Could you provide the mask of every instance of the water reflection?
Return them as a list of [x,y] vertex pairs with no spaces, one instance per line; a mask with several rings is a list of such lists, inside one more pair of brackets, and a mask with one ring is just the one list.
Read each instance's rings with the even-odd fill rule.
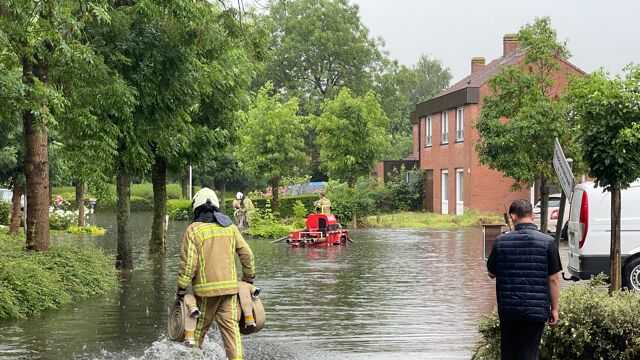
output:
[[[265,241],[248,241],[256,254],[256,262],[263,301],[267,311],[267,326],[261,334],[245,338],[247,359],[385,359],[394,357],[408,359],[468,359],[477,339],[477,321],[481,314],[489,312],[495,301],[492,281],[487,278],[481,258],[482,248],[480,230],[442,231],[389,230],[359,230],[351,232],[355,242],[347,247],[308,249],[269,244]],[[0,322],[0,359],[224,359],[218,335],[210,336],[203,351],[191,352],[165,339],[167,310],[174,299],[179,246],[186,223],[176,222],[170,224],[166,256],[149,256],[147,251],[151,214],[133,213],[133,222],[135,271],[125,275],[120,291],[42,314],[25,321]],[[64,237],[53,241],[95,242],[108,251],[115,252],[114,215],[97,215],[98,225],[114,228],[107,236],[98,238]]]

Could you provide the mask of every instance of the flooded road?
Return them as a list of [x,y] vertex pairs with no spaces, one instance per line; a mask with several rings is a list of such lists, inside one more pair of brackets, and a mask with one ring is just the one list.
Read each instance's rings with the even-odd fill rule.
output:
[[[267,325],[261,333],[244,338],[246,359],[469,359],[477,340],[477,321],[481,315],[490,312],[495,303],[494,284],[487,276],[482,258],[481,230],[477,229],[452,231],[416,230],[376,230],[354,230],[351,235],[355,242],[347,247],[294,249],[282,244],[274,245],[262,240],[248,240],[256,255],[257,285],[263,289],[261,296],[267,312]],[[23,320],[0,322],[0,359],[225,359],[217,331],[210,330],[203,351],[193,352],[166,340],[166,319],[168,309],[175,297],[179,247],[187,222],[171,222],[167,255],[151,259],[146,253],[152,214],[132,213],[136,269],[126,277],[118,291]],[[93,242],[110,252],[115,252],[115,228],[105,236],[96,238],[64,237],[53,241]],[[97,225],[114,228],[114,215],[98,215]]]

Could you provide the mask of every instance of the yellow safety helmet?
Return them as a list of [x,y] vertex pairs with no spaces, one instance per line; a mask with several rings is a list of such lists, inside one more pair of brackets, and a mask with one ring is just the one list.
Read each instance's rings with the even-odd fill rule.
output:
[[203,188],[197,192],[194,196],[192,202],[193,210],[200,206],[208,203],[214,206],[219,209],[220,207],[218,198],[216,194],[212,189],[208,188]]

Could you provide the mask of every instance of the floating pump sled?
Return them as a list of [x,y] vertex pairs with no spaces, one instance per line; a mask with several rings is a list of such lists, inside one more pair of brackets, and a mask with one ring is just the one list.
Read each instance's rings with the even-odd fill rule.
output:
[[[186,294],[183,299],[177,299],[170,310],[168,322],[168,332],[170,340],[183,343],[188,346],[196,346],[194,335],[198,317],[202,314],[198,308],[195,297],[191,294]],[[261,331],[265,324],[265,313],[263,305],[261,301],[258,297],[260,289],[246,282],[239,282],[237,300],[242,311],[239,315],[239,326],[241,334],[248,335]]]
[[348,230],[343,228],[337,221],[333,214],[311,214],[307,217],[306,224],[306,228],[298,231],[292,232],[286,240],[287,243],[295,247],[316,246],[325,246],[346,245],[349,240],[348,235]]

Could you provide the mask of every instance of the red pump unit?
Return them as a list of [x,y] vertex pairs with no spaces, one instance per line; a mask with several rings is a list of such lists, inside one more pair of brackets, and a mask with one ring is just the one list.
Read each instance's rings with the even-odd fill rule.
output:
[[337,221],[333,214],[312,214],[307,217],[305,229],[293,232],[285,242],[295,247],[316,246],[323,246],[346,245],[348,238],[348,230],[343,228]]

